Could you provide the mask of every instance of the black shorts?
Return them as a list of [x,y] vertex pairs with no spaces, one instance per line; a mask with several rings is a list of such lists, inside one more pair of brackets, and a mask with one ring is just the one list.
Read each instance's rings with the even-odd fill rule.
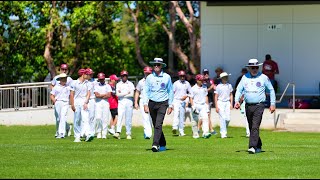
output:
[[113,108],[115,109],[110,109],[111,114],[113,119],[114,119],[117,114],[118,116],[118,108]]

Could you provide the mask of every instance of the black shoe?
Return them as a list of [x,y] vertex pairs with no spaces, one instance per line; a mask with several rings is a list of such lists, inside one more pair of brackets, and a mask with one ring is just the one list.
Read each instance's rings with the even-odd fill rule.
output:
[[152,151],[154,152],[158,152],[159,151],[159,147],[157,146],[152,146]]

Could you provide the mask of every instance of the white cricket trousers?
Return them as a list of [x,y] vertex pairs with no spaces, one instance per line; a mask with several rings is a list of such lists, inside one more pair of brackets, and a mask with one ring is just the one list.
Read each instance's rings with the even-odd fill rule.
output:
[[185,114],[186,110],[185,108],[186,102],[181,100],[174,99],[173,101],[174,113],[174,117],[172,127],[172,129],[179,129],[179,132],[183,134],[184,134],[184,126]]
[[[80,99],[81,100],[75,99],[74,105],[76,110],[75,109],[74,116],[74,137],[76,138],[80,138],[81,136],[82,135],[89,136],[90,127],[89,124],[89,111],[88,109],[84,110],[83,104],[84,106],[84,100]],[[85,134],[80,134],[83,133]]]
[[227,128],[229,124],[230,120],[230,101],[224,101],[218,100],[217,102],[219,110],[219,114],[220,124],[220,132],[221,136],[226,136],[227,134]]
[[[88,133],[90,136],[94,136],[95,130],[95,115],[96,103],[94,98],[90,98],[92,99],[89,99],[88,107],[89,119],[88,124],[89,122],[89,129]],[[81,135],[84,136],[85,134],[84,130],[86,129],[84,128],[83,127],[85,123],[82,123],[81,126]]]
[[97,133],[101,133],[103,138],[106,138],[108,129],[108,125],[110,122],[110,108],[108,100],[103,99],[96,102],[96,112],[95,116],[97,125]]
[[56,119],[56,131],[59,133],[57,134],[64,137],[66,132],[67,115],[68,113],[69,106],[69,102],[67,101],[56,101],[54,107]]
[[198,113],[199,114],[197,114],[193,112],[192,115],[192,130],[194,135],[197,134],[198,134],[198,124],[199,120],[202,120],[202,126],[203,136],[207,135],[209,132],[209,112],[208,105],[204,103],[205,104],[198,104],[194,103],[194,107]]
[[116,132],[121,133],[121,131],[124,120],[125,118],[126,131],[126,135],[131,135],[132,122],[133,104],[133,100],[131,99],[126,98],[122,98],[121,101],[119,98],[118,105],[118,119],[116,127]]
[[249,125],[246,115],[245,110],[245,102],[243,102],[240,107],[240,110],[241,114],[245,115],[244,116],[244,120],[246,129],[246,135],[249,136],[250,136],[250,132]]
[[144,111],[144,107],[142,98],[141,97],[139,101],[140,111],[142,115],[142,121],[144,129],[144,134],[146,137],[150,137],[151,139],[152,133],[152,120],[150,115],[150,111],[149,113],[145,113]]

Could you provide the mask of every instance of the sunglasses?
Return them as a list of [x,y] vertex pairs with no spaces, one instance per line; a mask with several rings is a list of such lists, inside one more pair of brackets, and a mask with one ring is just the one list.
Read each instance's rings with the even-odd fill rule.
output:
[[259,69],[259,67],[257,66],[253,66],[255,67],[249,67],[254,70]]
[[158,67],[162,65],[159,63],[155,63],[157,64],[153,64],[153,66],[158,66]]
[[67,69],[60,69],[63,70],[69,70]]

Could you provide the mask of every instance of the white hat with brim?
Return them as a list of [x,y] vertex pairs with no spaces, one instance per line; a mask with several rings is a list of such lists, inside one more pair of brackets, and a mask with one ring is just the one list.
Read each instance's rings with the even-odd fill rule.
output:
[[255,66],[259,66],[263,64],[264,63],[259,63],[257,59],[250,59],[247,65],[246,66],[246,67]]
[[59,74],[57,79],[58,81],[62,78],[67,78],[68,77],[67,74],[63,73],[60,74],[60,76]]
[[232,75],[225,72],[222,72],[220,75],[219,79],[224,78],[222,77],[226,77]]
[[162,66],[163,68],[167,66],[163,61],[163,59],[161,58],[154,58],[154,60],[149,62],[151,64],[158,64],[156,63],[162,64]]

